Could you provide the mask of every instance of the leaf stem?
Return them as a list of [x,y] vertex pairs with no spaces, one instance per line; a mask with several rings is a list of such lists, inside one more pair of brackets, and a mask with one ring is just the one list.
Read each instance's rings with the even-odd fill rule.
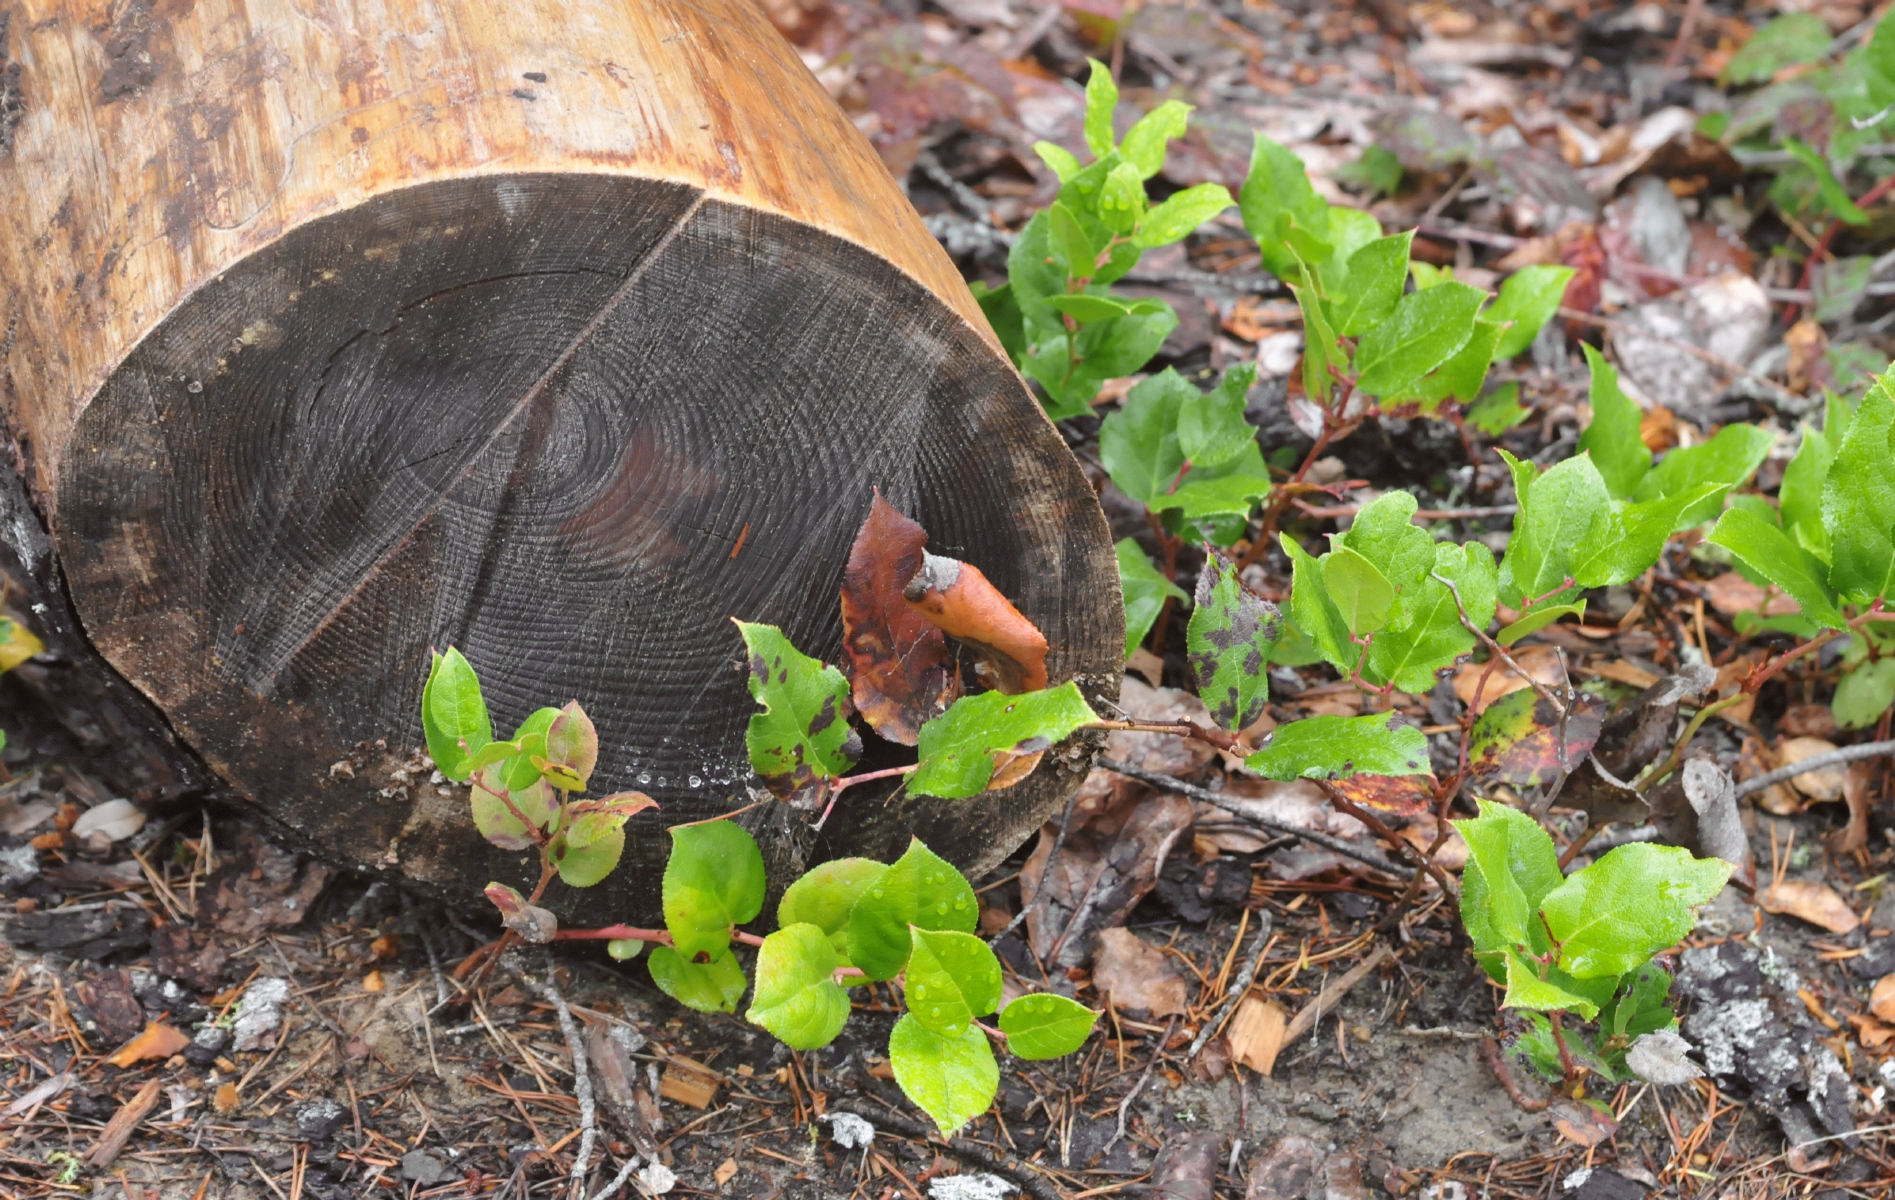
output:
[[1729,696],[1715,701],[1700,708],[1690,721],[1668,757],[1656,766],[1648,770],[1631,786],[1640,793],[1647,792],[1657,782],[1678,768],[1688,744],[1708,718],[1749,698],[1747,693],[1741,689]]
[[821,815],[812,827],[812,832],[819,832],[830,815],[842,791],[857,784],[881,779],[908,775],[917,770],[920,764],[913,764],[834,779],[829,791],[828,801]]

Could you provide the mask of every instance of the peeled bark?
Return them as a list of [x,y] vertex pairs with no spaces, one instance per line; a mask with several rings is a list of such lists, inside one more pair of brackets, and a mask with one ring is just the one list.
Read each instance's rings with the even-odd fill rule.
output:
[[[464,648],[505,731],[538,705],[577,698],[600,725],[599,788],[647,790],[664,810],[633,822],[621,871],[586,895],[585,917],[653,917],[665,826],[748,803],[743,727],[752,711],[731,616],[779,624],[805,651],[840,660],[839,578],[874,488],[928,529],[931,547],[976,564],[1049,636],[1049,676],[1111,695],[1122,641],[1116,570],[1103,518],[1077,465],[1007,362],[958,275],[866,143],[748,0],[532,0],[500,6],[355,0],[137,0],[111,7],[31,0],[14,11],[0,97],[0,283],[8,295],[4,421],[20,471],[5,539],[54,624],[69,600],[68,653],[96,653],[151,706],[135,722],[176,732],[181,787],[200,758],[229,786],[339,860],[389,868],[460,893],[530,874],[525,859],[479,841],[460,788],[428,782],[417,710],[431,645]],[[746,816],[782,866],[846,852],[895,855],[912,831],[967,867],[990,865],[1025,837],[1077,782],[1076,766],[1053,755],[1026,783],[967,802],[849,797],[813,848],[800,815],[770,804]]]

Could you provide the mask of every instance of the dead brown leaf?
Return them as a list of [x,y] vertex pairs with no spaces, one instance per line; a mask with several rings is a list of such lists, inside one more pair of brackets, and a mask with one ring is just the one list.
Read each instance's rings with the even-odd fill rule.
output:
[[1809,880],[1783,880],[1761,893],[1758,902],[1766,911],[1776,914],[1793,916],[1834,933],[1847,934],[1860,926],[1860,919],[1839,893],[1826,884]]
[[[1796,790],[1813,800],[1832,801],[1842,798],[1847,768],[1842,764],[1832,764],[1793,776],[1788,781]],[[1777,754],[1783,766],[1793,765],[1813,756],[1835,750],[1836,746],[1825,739],[1813,737],[1799,737],[1786,740],[1777,747]]]
[[1619,1126],[1611,1117],[1583,1102],[1561,1101],[1553,1106],[1552,1113],[1555,1126],[1562,1136],[1582,1147],[1589,1148],[1597,1146],[1613,1136]]
[[1800,607],[1793,598],[1785,594],[1769,595],[1766,589],[1746,579],[1739,572],[1732,571],[1719,576],[1704,585],[1706,597],[1717,611],[1728,617],[1743,612],[1762,612],[1766,615],[1786,615],[1800,612]]
[[905,600],[902,589],[921,570],[928,536],[921,526],[897,511],[875,491],[869,512],[853,542],[840,593],[846,660],[855,707],[883,738],[905,745],[916,745],[921,724],[944,712],[960,694],[960,682],[942,630]]
[[1871,993],[1870,1004],[1871,1011],[1878,1019],[1895,1023],[1895,974],[1882,976],[1875,985]]
[[1789,707],[1776,723],[1776,732],[1787,737],[1803,737],[1830,738],[1838,729],[1831,707],[1823,704],[1797,704]]
[[1283,1044],[1288,1022],[1288,1012],[1275,1001],[1250,995],[1240,1004],[1226,1031],[1233,1059],[1265,1076],[1270,1075]]
[[92,1013],[106,1039],[112,1042],[122,1042],[138,1033],[146,1022],[143,1008],[132,993],[129,981],[123,972],[115,968],[106,968],[77,986],[79,999]]
[[1679,443],[1678,423],[1674,413],[1661,405],[1655,405],[1641,415],[1639,430],[1641,442],[1653,453],[1663,453],[1673,448]]
[[1824,360],[1828,344],[1825,332],[1817,321],[1805,317],[1789,329],[1784,335],[1783,341],[1789,352],[1787,379],[1790,389],[1801,394],[1826,381],[1827,365]]
[[1008,693],[1036,691],[1047,687],[1045,662],[1048,646],[1044,635],[975,567],[955,559],[924,553],[921,569],[907,583],[904,594],[911,608],[976,652],[976,674],[993,689]]
[[191,1037],[174,1026],[160,1022],[149,1022],[143,1030],[105,1060],[108,1064],[123,1068],[148,1059],[164,1059],[178,1053],[191,1044]]
[[1825,843],[1827,849],[1833,854],[1853,854],[1867,847],[1869,836],[1868,816],[1872,803],[1872,794],[1879,771],[1879,765],[1870,761],[1859,761],[1846,767],[1843,791],[1843,797],[1848,806],[1849,818],[1845,826],[1829,835]]
[[[1500,697],[1531,686],[1504,663],[1495,664],[1483,688],[1480,681],[1488,671],[1488,663],[1468,663],[1459,668],[1454,675],[1453,690],[1464,705],[1474,705],[1477,689],[1481,698],[1474,711],[1479,714]],[[1512,657],[1535,680],[1550,687],[1564,683],[1556,648],[1549,646],[1531,646],[1513,653]]]
[[1122,927],[1099,930],[1095,936],[1092,980],[1094,988],[1115,1007],[1156,1017],[1185,1014],[1188,1002],[1187,985],[1168,957]]
[[212,1103],[214,1110],[220,1114],[228,1114],[234,1112],[240,1105],[240,1095],[236,1084],[227,1082],[220,1085],[214,1094]]
[[1430,775],[1384,776],[1359,774],[1330,781],[1329,786],[1346,800],[1388,817],[1403,821],[1410,821],[1431,813],[1434,805],[1434,777]]

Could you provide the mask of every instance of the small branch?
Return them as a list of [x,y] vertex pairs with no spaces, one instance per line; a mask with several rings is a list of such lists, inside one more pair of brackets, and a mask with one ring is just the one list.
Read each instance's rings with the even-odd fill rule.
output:
[[918,770],[919,763],[910,765],[836,778],[829,790],[829,799],[821,815],[812,828],[812,832],[819,832],[828,818],[842,792],[853,785],[899,776],[905,776]]
[[1174,1013],[1169,1019],[1149,1062],[1137,1081],[1119,1105],[1116,1132],[1105,1148],[1104,1153],[1109,1154],[1112,1148],[1125,1137],[1127,1121],[1131,1105],[1138,1096],[1163,1053],[1178,1019]]
[[624,925],[614,925],[590,929],[575,929],[561,928],[555,934],[555,940],[635,940],[651,942],[668,946],[673,944],[669,931],[638,928]]
[[1649,790],[1655,783],[1677,769],[1681,765],[1685,751],[1691,740],[1708,718],[1718,712],[1732,707],[1748,698],[1748,693],[1740,690],[1731,695],[1706,705],[1698,710],[1691,720],[1666,759],[1643,774],[1633,785],[1634,790],[1643,793]]
[[1314,780],[1337,810],[1359,821],[1405,856],[1411,857],[1435,880],[1445,894],[1459,899],[1459,889],[1438,866],[1397,835],[1377,816],[1351,801],[1330,780]]
[[1260,817],[1223,795],[1165,774],[1103,756],[1094,760],[1096,765],[1173,793],[1214,806],[1253,826],[1296,837],[1368,866],[1379,872],[1406,880],[1415,874],[1411,869],[1343,839],[1298,826]]
[[1492,1037],[1483,1038],[1481,1046],[1483,1055],[1500,1085],[1514,1103],[1524,1111],[1536,1113],[1545,1111],[1550,1107],[1551,1097],[1534,1100],[1527,1097],[1505,1063],[1497,1041]]
[[1509,654],[1505,648],[1472,622],[1456,583],[1437,573],[1431,573],[1431,577],[1448,588],[1455,599],[1459,618],[1464,627],[1493,655],[1502,660],[1512,672],[1524,681],[1544,700],[1550,704],[1563,716],[1567,710],[1566,704],[1549,688],[1536,679]]
[[1821,648],[1845,631],[1856,631],[1866,624],[1883,621],[1895,621],[1895,612],[1884,611],[1882,599],[1877,598],[1868,611],[1846,622],[1843,630],[1824,630],[1818,637],[1805,642],[1755,668],[1743,683],[1745,693],[1755,694],[1763,684],[1798,658]]
[[1210,1020],[1203,1024],[1186,1053],[1185,1058],[1187,1063],[1195,1059],[1203,1047],[1221,1027],[1229,1014],[1248,991],[1260,967],[1273,927],[1272,919],[1267,910],[1260,912],[1258,928],[1253,938],[1253,946],[1250,956],[1232,984],[1219,1008]]
[[1735,796],[1741,798],[1804,773],[1828,767],[1886,755],[1895,755],[1895,739],[1841,747],[1834,750],[1816,754],[1790,765],[1778,768],[1735,785]]
[[1118,731],[1133,731],[1163,733],[1203,742],[1221,750],[1244,752],[1246,748],[1238,737],[1220,730],[1207,728],[1188,720],[1160,723],[1111,720],[1087,722],[1079,728]]
[[550,951],[542,950],[542,960],[545,970],[545,983],[537,987],[554,1006],[572,1058],[575,1095],[578,1103],[581,1126],[580,1144],[574,1159],[571,1189],[572,1200],[583,1200],[596,1134],[596,1108],[590,1082],[588,1052],[569,1007],[557,984],[556,969]]

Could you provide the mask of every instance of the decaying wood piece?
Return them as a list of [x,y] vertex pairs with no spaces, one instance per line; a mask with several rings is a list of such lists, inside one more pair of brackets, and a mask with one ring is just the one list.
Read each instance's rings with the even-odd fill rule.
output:
[[[778,623],[809,652],[840,658],[837,585],[873,487],[928,529],[931,545],[977,566],[1049,636],[1049,678],[1112,694],[1121,639],[1116,571],[1103,519],[1078,468],[1007,362],[957,275],[872,151],[748,0],[529,0],[503,6],[356,0],[198,0],[196,4],[30,0],[11,12],[0,92],[0,285],[7,295],[3,421],[19,475],[0,538],[35,589],[75,662],[93,652],[151,705],[128,722],[179,740],[228,784],[336,858],[392,869],[459,894],[490,879],[531,878],[525,859],[478,842],[459,791],[430,782],[416,715],[429,644],[462,646],[508,727],[539,704],[579,697],[601,727],[600,783],[649,791],[665,808],[629,829],[626,868],[586,896],[586,916],[654,914],[664,824],[709,816],[747,801],[742,729],[751,711],[730,616]],[[895,855],[913,831],[970,868],[993,862],[1024,838],[1076,783],[1079,763],[1053,755],[1022,785],[968,802],[863,800],[810,847],[792,819],[767,808],[750,815],[783,864],[845,852]],[[192,755],[165,746],[154,790],[194,786]],[[554,889],[550,905],[571,912],[579,894]]]

